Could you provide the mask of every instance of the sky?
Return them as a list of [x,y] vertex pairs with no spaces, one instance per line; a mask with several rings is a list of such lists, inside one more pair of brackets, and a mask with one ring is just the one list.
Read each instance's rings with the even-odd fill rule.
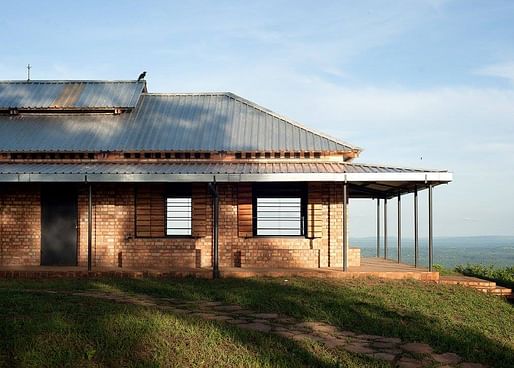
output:
[[[134,79],[145,69],[150,92],[183,92],[228,91],[233,92],[302,123],[365,149],[357,162],[383,163],[401,166],[446,169],[454,173],[454,182],[434,188],[434,231],[437,236],[514,235],[514,35],[514,1],[435,0],[379,1],[134,1],[3,1],[0,16],[0,43],[4,46],[0,58],[0,79],[26,79],[26,65],[30,62],[32,79]],[[353,237],[374,235],[376,203],[370,200],[351,200],[350,233]],[[405,196],[403,202],[403,236],[412,237],[412,196]],[[420,193],[420,236],[426,236],[427,224],[426,193]],[[391,233],[396,223],[396,201],[390,201],[388,218]]]

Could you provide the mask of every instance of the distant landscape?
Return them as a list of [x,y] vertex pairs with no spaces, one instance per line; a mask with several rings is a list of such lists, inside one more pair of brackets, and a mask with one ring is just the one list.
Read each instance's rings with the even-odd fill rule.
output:
[[[514,266],[514,236],[478,236],[474,237],[434,237],[434,264],[439,264],[447,268],[452,268],[460,264],[466,264],[470,263],[477,264],[492,265],[500,267]],[[376,256],[376,237],[367,237],[365,238],[351,238],[350,243],[351,247],[361,248],[362,256],[367,257]],[[414,264],[414,240],[406,238],[402,240],[402,263]],[[420,263],[427,266],[428,240],[424,238],[420,240]],[[397,239],[393,237],[388,238],[388,258],[396,259],[397,255]],[[381,256],[383,256],[383,238],[381,238]]]

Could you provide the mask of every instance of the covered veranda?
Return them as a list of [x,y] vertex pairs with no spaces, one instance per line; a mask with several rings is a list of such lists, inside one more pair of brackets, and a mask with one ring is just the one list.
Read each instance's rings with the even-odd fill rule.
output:
[[[232,267],[219,269],[220,278],[271,277],[314,277],[334,279],[361,278],[374,277],[388,279],[414,279],[422,281],[436,281],[440,278],[438,272],[431,272],[427,269],[380,258],[370,257],[362,257],[359,266],[350,266],[346,272],[338,268],[323,267],[314,269],[310,268],[242,268]],[[141,269],[109,267],[94,267],[89,272],[87,267],[75,266],[66,267],[60,266],[0,266],[0,278],[51,278],[72,277],[76,278],[89,277],[112,277],[129,278],[152,277],[180,277],[213,278],[212,268],[179,268],[167,269],[151,268]]]
[[[219,163],[180,162],[182,163],[148,164],[94,163],[89,165],[77,164],[50,164],[46,163],[0,164],[0,183],[37,183],[60,182],[81,184],[88,188],[88,224],[92,223],[92,193],[96,183],[147,182],[204,182],[210,184],[214,217],[213,232],[213,269],[173,270],[181,274],[211,272],[213,277],[222,277],[256,275],[321,275],[328,277],[374,276],[392,278],[403,278],[407,277],[431,279],[433,271],[433,193],[436,186],[450,182],[453,174],[445,171],[425,170],[339,162],[287,162],[267,163],[261,162]],[[218,248],[219,205],[215,188],[218,183],[233,183],[238,182],[332,182],[341,185],[343,193],[343,221],[342,268],[294,269],[219,269]],[[349,267],[348,210],[353,198],[376,200],[377,206],[377,241],[376,258],[363,258],[359,267]],[[414,196],[413,208],[415,243],[415,266],[402,264],[401,252],[402,246],[402,198],[405,194]],[[419,267],[418,192],[428,190],[428,269]],[[397,201],[398,218],[397,229],[389,229],[387,225],[388,204],[393,200]],[[387,241],[389,231],[397,231],[397,258],[395,262],[388,260],[387,253],[390,246]],[[88,228],[88,266],[84,271],[93,272],[116,272],[112,270],[92,267],[91,250],[92,228]],[[14,275],[10,272],[32,272],[32,269],[1,267],[0,275]],[[117,272],[138,275],[145,272],[166,273],[161,270],[127,270]],[[385,222],[380,221],[382,209]],[[38,272],[46,272],[40,267]],[[81,268],[74,268],[79,273]],[[46,270],[51,273],[53,268]]]

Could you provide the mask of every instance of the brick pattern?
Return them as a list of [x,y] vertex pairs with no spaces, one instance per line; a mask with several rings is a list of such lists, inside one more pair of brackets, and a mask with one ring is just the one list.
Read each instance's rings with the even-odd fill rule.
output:
[[356,267],[360,266],[361,254],[361,250],[358,248],[350,248],[348,254],[348,262],[349,266]]
[[[158,269],[212,267],[212,203],[209,196],[198,201],[194,200],[195,212],[203,215],[204,219],[195,221],[195,230],[192,237],[137,237],[135,226],[135,184],[93,184],[93,265],[97,267],[151,268]],[[341,187],[330,182],[319,186],[318,202],[316,210],[318,238],[292,237],[253,237],[246,232],[241,234],[238,225],[239,186],[235,184],[219,184],[220,204],[219,243],[220,267],[266,267],[295,268],[342,267],[342,192]],[[0,245],[1,265],[40,265],[40,226],[40,187],[33,184],[3,186],[0,195]],[[78,266],[87,266],[88,195],[86,186],[78,186]],[[351,249],[349,255],[350,266],[357,266],[360,261],[359,249]],[[194,189],[193,193],[206,193],[206,187]],[[197,228],[204,225],[203,231]]]
[[322,229],[323,225],[323,213],[322,194],[323,184],[318,182],[308,183],[307,215],[308,220],[307,229],[307,237],[312,238],[318,238],[322,237],[323,233]]
[[20,185],[4,185],[0,187],[0,265],[40,265],[41,222],[40,191],[39,186],[34,184],[24,184]]
[[302,268],[306,267],[311,268],[319,268],[319,249],[279,249],[253,249],[241,251],[241,267],[256,267],[279,268],[287,267],[296,268]]
[[[93,186],[93,257],[95,266],[120,266],[131,268],[147,268],[208,267],[212,264],[211,259],[212,236],[210,231],[205,232],[205,237],[135,237],[135,186],[131,184],[120,185],[112,184],[102,184]],[[85,190],[79,194],[79,265],[87,265],[87,194]],[[209,230],[212,226],[212,211],[211,206],[206,206],[205,210],[206,216],[205,225]],[[160,186],[156,186],[154,190],[160,190]]]

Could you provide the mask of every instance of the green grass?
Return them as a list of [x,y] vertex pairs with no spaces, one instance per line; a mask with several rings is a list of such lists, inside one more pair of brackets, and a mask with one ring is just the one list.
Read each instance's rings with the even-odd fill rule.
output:
[[456,271],[464,275],[477,277],[482,278],[496,282],[499,285],[514,289],[514,267],[496,267],[492,265],[488,266],[479,264],[468,264],[466,265],[460,265],[455,268]]
[[[324,321],[348,330],[401,338],[405,340],[429,343],[438,351],[459,353],[466,360],[501,367],[511,367],[514,360],[514,307],[502,299],[489,296],[467,288],[407,281],[385,281],[374,279],[337,281],[295,278],[287,281],[282,279],[234,279],[214,280],[186,279],[181,280],[157,279],[40,280],[0,281],[0,288],[36,288],[70,290],[82,289],[113,290],[195,300],[214,300],[237,304],[259,311],[279,312],[303,320]],[[122,306],[104,302],[56,296],[37,297],[37,301],[20,293],[1,291],[2,315],[11,314],[13,318],[0,322],[2,337],[1,350],[13,361],[13,356],[24,356],[34,349],[34,341],[41,334],[52,339],[52,346],[56,346],[69,335],[72,354],[86,364],[87,346],[94,350],[93,360],[101,365],[166,365],[166,361],[174,357],[168,365],[181,364],[180,357],[188,357],[198,350],[200,358],[194,365],[261,366],[336,366],[340,361],[345,366],[369,366],[377,363],[370,361],[359,361],[358,357],[346,354],[335,356],[316,345],[306,346],[270,336],[248,333],[220,324],[198,322],[141,308]],[[176,352],[169,341],[183,341],[192,340]],[[219,360],[224,353],[229,362]],[[62,359],[68,359],[63,348]],[[22,326],[28,326],[27,334]]]
[[[205,321],[186,316],[179,316],[149,308],[121,304],[85,297],[30,293],[6,289],[0,289],[0,367],[98,367],[102,366],[123,367],[292,367],[386,367],[384,363],[341,351],[332,352],[315,342],[297,342],[270,335],[244,331],[227,324]],[[104,282],[86,283],[80,286],[97,288]],[[73,287],[73,283],[64,281],[62,286]],[[2,282],[2,287],[14,286],[7,282]],[[44,281],[36,286],[45,287]],[[105,285],[116,284],[108,281]],[[53,282],[52,287],[61,282]]]
[[439,272],[441,276],[447,276],[460,275],[460,273],[454,269],[448,268],[445,267],[439,264],[434,264],[433,267],[434,271],[435,271]]

